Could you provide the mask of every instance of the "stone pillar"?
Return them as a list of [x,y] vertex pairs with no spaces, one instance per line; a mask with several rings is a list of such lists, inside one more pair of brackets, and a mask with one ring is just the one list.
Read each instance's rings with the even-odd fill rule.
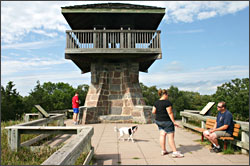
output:
[[85,103],[85,107],[96,107],[98,112],[98,116],[103,115],[131,115],[135,105],[145,105],[145,101],[144,101],[139,83],[139,63],[131,62],[122,62],[118,63],[91,63],[91,84],[89,88]]

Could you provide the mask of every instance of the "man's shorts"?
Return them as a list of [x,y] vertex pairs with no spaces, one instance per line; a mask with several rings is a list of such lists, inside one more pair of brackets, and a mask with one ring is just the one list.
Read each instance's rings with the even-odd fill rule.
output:
[[[225,131],[216,131],[213,133],[215,133],[217,138],[222,137],[229,137],[232,135],[230,134]],[[209,129],[208,131],[210,131]]]
[[73,108],[73,112],[75,113],[79,113],[79,108]]
[[159,121],[155,120],[155,122],[157,125],[159,129],[159,130],[163,130],[167,133],[171,133],[175,132],[175,128],[173,122],[171,121]]

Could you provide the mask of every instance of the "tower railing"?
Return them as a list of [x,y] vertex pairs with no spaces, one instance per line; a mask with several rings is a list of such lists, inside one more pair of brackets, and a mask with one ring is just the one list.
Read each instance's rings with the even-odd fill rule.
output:
[[161,48],[160,37],[160,32],[162,31],[156,30],[67,30],[66,33],[66,48],[69,49],[94,49],[98,48],[109,49],[121,49],[125,48],[134,49],[157,49]]

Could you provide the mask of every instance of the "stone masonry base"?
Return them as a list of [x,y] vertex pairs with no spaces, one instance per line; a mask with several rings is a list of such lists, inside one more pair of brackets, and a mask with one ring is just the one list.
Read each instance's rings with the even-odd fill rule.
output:
[[91,84],[88,91],[85,102],[85,106],[81,108],[83,112],[82,117],[82,123],[94,123],[112,121],[132,122],[145,123],[151,123],[151,112],[152,108],[145,105],[145,102],[143,98],[142,93],[139,82],[139,62],[128,62],[112,63],[104,62],[100,63],[96,62],[91,64]]

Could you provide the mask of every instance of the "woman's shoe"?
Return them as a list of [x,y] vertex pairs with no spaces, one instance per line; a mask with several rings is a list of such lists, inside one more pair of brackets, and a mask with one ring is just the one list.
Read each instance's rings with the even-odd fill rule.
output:
[[185,156],[182,154],[180,153],[182,152],[177,151],[178,152],[173,152],[172,155],[172,157],[176,158],[180,158]]
[[161,155],[163,156],[169,154],[167,151],[161,151]]

